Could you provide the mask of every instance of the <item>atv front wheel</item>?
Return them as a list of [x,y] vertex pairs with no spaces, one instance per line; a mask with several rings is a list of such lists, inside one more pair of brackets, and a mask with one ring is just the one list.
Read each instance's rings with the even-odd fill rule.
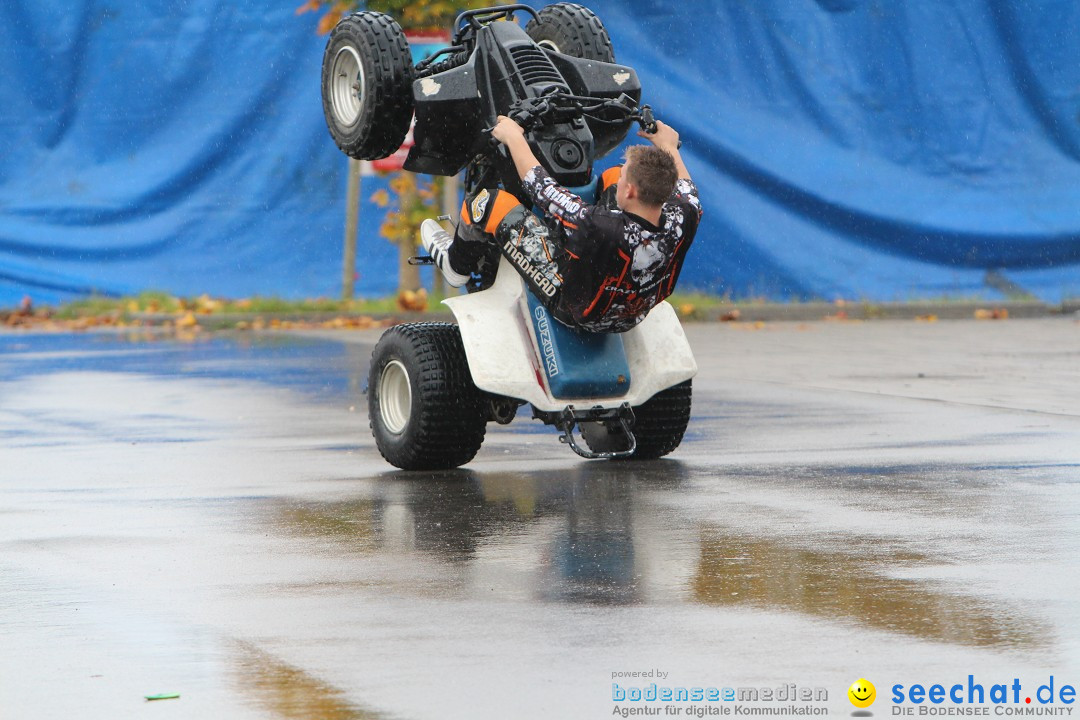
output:
[[368,397],[370,427],[380,453],[391,465],[406,470],[433,470],[454,468],[469,462],[477,453],[483,441],[486,428],[486,408],[482,393],[473,385],[458,327],[445,323],[413,323],[395,326],[385,332],[373,351],[369,376]]
[[403,30],[390,16],[382,13],[365,11],[344,16],[330,34],[322,62],[322,99],[325,118],[332,138],[344,153],[358,160],[378,160],[393,154],[401,145],[407,134],[413,113],[412,79],[413,67],[410,50]]
[[524,30],[540,46],[565,54],[584,59],[606,62],[615,62],[614,52],[611,40],[600,19],[589,9],[574,3],[563,2],[547,6],[540,10],[537,18],[531,19]]
[[[671,453],[680,445],[689,421],[692,395],[692,381],[688,380],[680,384],[661,391],[641,405],[633,408],[635,419],[632,430],[637,443],[635,451],[632,455],[614,458],[625,460],[655,459]],[[612,452],[628,449],[626,437],[620,428],[593,422],[581,424],[582,435],[592,452]]]

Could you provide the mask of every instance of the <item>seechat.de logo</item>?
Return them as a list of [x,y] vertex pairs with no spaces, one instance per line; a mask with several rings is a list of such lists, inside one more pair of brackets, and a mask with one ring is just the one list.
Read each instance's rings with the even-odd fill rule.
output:
[[867,708],[876,700],[876,690],[873,684],[864,678],[860,678],[851,685],[848,690],[848,698],[853,705],[858,708]]

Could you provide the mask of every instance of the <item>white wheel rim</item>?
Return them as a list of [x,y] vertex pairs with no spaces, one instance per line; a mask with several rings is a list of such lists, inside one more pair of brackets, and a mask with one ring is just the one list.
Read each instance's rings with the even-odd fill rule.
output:
[[393,434],[401,434],[408,424],[411,414],[411,403],[412,395],[408,372],[400,361],[392,360],[384,368],[379,381],[379,403],[380,415],[387,430]]
[[355,48],[347,45],[338,50],[334,60],[330,81],[330,91],[331,103],[335,118],[344,126],[350,126],[356,123],[360,116],[364,103],[363,89],[365,84],[363,65]]
[[540,47],[549,49],[555,52],[559,53],[561,51],[558,45],[552,41],[545,39],[547,40],[542,40],[537,43]]

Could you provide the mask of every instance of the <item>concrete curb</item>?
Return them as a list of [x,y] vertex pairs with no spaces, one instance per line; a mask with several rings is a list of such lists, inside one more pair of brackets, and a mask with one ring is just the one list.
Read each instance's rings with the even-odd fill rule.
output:
[[1080,312],[1080,300],[1056,306],[1034,301],[1014,301],[1010,302],[957,302],[939,303],[923,302],[901,303],[819,303],[738,305],[715,307],[689,313],[679,312],[683,318],[708,322],[732,321],[747,322],[775,322],[792,321],[801,322],[839,320],[902,320],[931,319],[942,320],[1026,318],[1038,318]]
[[[688,322],[807,322],[830,321],[1016,319],[1051,317],[1080,313],[1080,299],[1055,306],[1033,301],[1022,301],[995,303],[960,302],[952,303],[813,303],[734,305],[723,305],[700,309],[679,308],[681,320]],[[453,316],[448,310],[438,309],[425,312],[374,313],[370,314],[321,312],[317,313],[239,313],[195,315],[199,325],[207,329],[235,328],[239,322],[250,325],[259,319],[267,326],[272,323],[320,324],[342,318],[369,318],[378,326],[409,322],[452,322]],[[141,313],[132,316],[147,325],[158,325],[176,321],[177,315]]]
[[[842,303],[769,303],[738,305],[734,304],[697,309],[686,305],[677,308],[683,322],[726,323],[855,321],[892,320],[937,320],[1020,319],[1080,315],[1080,299],[1071,299],[1059,305],[1049,305],[1038,301],[984,302]],[[246,313],[194,314],[194,320],[203,330],[250,329],[320,329],[324,323],[335,323],[325,328],[375,329],[406,322],[448,322],[454,319],[448,310],[441,308],[427,312],[359,313],[315,312],[311,313]],[[136,313],[127,316],[144,327],[174,326],[183,328],[184,314]]]

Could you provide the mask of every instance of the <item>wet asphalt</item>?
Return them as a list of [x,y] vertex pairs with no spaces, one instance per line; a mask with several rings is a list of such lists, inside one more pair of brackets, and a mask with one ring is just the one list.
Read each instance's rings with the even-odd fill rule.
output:
[[[368,433],[364,394],[368,357],[379,333],[219,335],[184,341],[146,334],[0,335],[0,718],[606,718],[617,709],[612,686],[807,687],[828,691],[819,706],[831,716],[851,716],[846,687],[860,677],[878,685],[875,716],[890,716],[889,686],[963,682],[970,673],[985,683],[1080,683],[1080,322],[1067,317],[1003,322],[897,322],[687,326],[700,368],[688,438],[670,458],[649,464],[579,460],[547,428],[522,416],[508,427],[493,426],[477,459],[458,472],[404,474],[383,463]],[[725,703],[680,703],[681,717]],[[155,693],[180,693],[179,699],[147,702]]]

